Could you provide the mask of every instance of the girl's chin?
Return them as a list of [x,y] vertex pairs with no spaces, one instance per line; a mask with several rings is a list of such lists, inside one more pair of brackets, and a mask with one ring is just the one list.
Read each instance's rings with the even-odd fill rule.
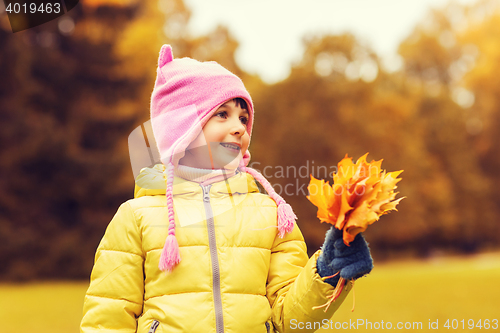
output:
[[220,169],[233,170],[237,169],[243,156],[241,152],[242,151],[232,150],[215,145],[211,150],[212,156],[212,160],[210,157],[210,150],[207,150],[206,147],[202,147],[190,149],[190,155],[186,154],[180,161],[179,164],[181,164],[197,168],[210,169]]
[[219,159],[221,160],[214,159],[214,168],[217,169],[221,169],[232,170],[236,169],[239,165],[241,158],[242,157],[238,156],[237,157],[230,160],[228,159]]
[[237,169],[240,163],[241,158],[237,158],[230,163],[224,166],[224,169],[229,170],[233,170]]
[[225,147],[224,150],[214,152],[214,157],[213,161],[214,163],[214,167],[218,169],[229,169],[233,170],[237,168],[242,158],[241,151],[228,151]]

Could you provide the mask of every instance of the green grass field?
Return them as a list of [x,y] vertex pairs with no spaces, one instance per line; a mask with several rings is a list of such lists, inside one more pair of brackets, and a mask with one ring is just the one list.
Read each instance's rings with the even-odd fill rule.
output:
[[[500,322],[495,330],[492,319],[500,320],[500,253],[457,258],[444,258],[427,261],[412,261],[382,264],[376,264],[374,270],[369,277],[358,280],[355,286],[355,311],[351,312],[353,301],[352,293],[347,298],[345,302],[325,329],[318,332],[349,331],[377,331],[388,328],[389,323],[395,331],[399,322],[404,331],[471,332],[500,331]],[[62,283],[0,284],[0,333],[77,333],[81,317],[83,298],[87,287],[86,283]],[[434,323],[438,320],[439,330],[429,330],[429,321]],[[489,319],[489,329],[485,329],[485,319]],[[361,325],[348,327],[349,321]],[[474,320],[474,327],[469,329],[470,320]],[[450,328],[443,327],[449,318]],[[475,327],[480,319],[482,328]]]

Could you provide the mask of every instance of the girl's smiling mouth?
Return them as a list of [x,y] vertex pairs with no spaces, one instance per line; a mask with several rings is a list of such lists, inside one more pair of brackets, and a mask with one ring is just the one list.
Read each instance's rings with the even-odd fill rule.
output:
[[226,148],[236,151],[240,151],[241,148],[239,144],[235,143],[232,143],[222,142],[219,144]]

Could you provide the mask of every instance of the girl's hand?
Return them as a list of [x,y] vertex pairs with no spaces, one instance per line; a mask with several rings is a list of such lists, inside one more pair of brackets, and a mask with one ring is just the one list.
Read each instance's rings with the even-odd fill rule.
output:
[[317,271],[321,277],[331,276],[339,272],[341,273],[324,281],[335,287],[340,277],[348,280],[355,280],[369,273],[373,268],[373,262],[368,245],[361,233],[356,236],[349,246],[345,245],[342,238],[343,232],[332,226],[326,234],[325,241],[322,247],[322,252],[317,261]]

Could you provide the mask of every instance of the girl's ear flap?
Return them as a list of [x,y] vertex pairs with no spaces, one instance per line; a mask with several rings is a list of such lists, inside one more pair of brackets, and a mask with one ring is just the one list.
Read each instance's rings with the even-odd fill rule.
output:
[[158,60],[158,67],[162,67],[167,63],[172,61],[173,59],[173,55],[171,46],[167,44],[164,44],[161,49],[160,52]]

